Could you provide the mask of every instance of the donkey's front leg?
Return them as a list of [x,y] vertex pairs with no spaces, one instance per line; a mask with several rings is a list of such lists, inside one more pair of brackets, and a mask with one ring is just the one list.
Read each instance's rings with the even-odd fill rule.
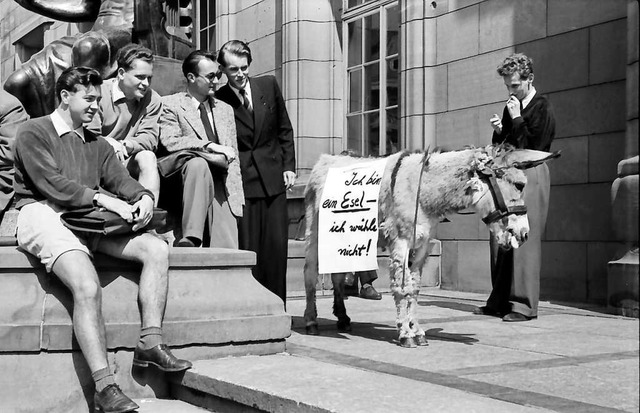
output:
[[351,332],[351,321],[347,314],[344,302],[345,291],[344,290],[345,279],[346,273],[332,273],[332,281],[334,294],[333,313],[338,319],[337,324],[337,328],[339,332]]

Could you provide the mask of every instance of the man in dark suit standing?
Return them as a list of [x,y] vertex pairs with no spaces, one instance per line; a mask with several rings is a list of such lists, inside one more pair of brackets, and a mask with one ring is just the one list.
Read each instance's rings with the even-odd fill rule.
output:
[[281,92],[274,76],[249,77],[249,67],[252,61],[251,51],[245,42],[233,39],[223,45],[218,54],[218,61],[229,82],[217,91],[216,97],[234,108],[240,164],[245,198],[245,208],[243,216],[239,221],[239,240],[241,248],[257,252],[257,263],[253,270],[253,275],[259,282],[286,302],[286,276],[288,233],[288,220],[286,198],[286,190],[292,187],[295,182],[295,154],[292,128]]

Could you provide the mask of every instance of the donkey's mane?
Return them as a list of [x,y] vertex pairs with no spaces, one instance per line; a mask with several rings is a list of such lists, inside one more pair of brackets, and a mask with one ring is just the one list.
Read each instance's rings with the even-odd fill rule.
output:
[[472,202],[472,195],[470,189],[470,181],[477,177],[477,171],[481,164],[486,164],[487,151],[483,148],[471,148],[456,151],[440,152],[432,153],[421,183],[420,202],[422,209],[429,214],[435,214],[439,213],[443,215],[469,207]]

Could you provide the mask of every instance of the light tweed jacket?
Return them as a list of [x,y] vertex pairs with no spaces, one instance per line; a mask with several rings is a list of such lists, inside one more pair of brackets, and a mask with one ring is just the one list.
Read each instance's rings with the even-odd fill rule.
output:
[[[183,150],[203,150],[209,142],[197,109],[194,109],[192,98],[185,92],[182,92],[162,97],[163,109],[160,119],[160,140],[161,150],[165,150],[170,154]],[[219,144],[232,147],[238,152],[234,113],[232,107],[222,101],[212,98],[211,103],[214,122],[214,129],[217,135]],[[228,200],[231,211],[236,217],[242,216],[244,201],[244,196],[239,161],[237,156],[229,165],[225,182]]]

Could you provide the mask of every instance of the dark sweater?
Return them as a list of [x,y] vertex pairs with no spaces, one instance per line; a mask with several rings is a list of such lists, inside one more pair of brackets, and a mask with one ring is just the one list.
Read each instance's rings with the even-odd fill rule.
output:
[[512,120],[506,107],[503,112],[502,122],[503,128],[501,134],[493,133],[492,143],[496,144],[504,142],[511,144],[519,149],[529,149],[545,151],[549,151],[551,143],[555,136],[555,121],[552,108],[550,102],[543,96],[536,94],[526,107],[521,112],[521,116]]
[[35,201],[48,200],[59,206],[68,209],[91,206],[95,195],[100,187],[128,202],[135,202],[146,194],[153,198],[152,194],[130,176],[125,167],[119,162],[111,145],[85,128],[84,130],[85,142],[76,133],[68,133],[59,137],[49,116],[28,120],[18,130],[15,145],[15,175],[14,188],[17,199],[17,209]]

